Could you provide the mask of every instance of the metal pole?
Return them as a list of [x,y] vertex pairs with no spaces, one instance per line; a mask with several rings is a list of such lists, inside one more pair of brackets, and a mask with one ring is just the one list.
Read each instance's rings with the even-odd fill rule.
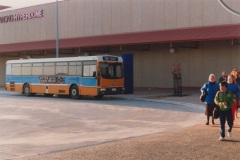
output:
[[59,29],[58,14],[58,0],[56,0],[56,58],[60,57],[59,56]]

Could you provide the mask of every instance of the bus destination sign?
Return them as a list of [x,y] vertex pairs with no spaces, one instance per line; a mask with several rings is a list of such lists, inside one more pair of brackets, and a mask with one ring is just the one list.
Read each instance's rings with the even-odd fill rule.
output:
[[118,57],[106,56],[105,57],[104,55],[103,60],[108,61],[118,61]]

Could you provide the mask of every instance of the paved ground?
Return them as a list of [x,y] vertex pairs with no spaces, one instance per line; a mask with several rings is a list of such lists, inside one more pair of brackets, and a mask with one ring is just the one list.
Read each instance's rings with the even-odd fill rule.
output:
[[[170,101],[161,102],[161,97],[172,97],[153,92],[150,93],[140,92],[133,95],[108,96],[101,100],[97,100],[93,98],[83,98],[79,100],[73,100],[69,98],[57,98],[40,96],[26,97],[19,93],[5,92],[1,89],[0,94],[0,120],[0,159],[13,159],[38,155],[44,155],[53,152],[82,147],[98,145],[103,143],[117,141],[124,139],[136,137],[188,127],[199,123],[203,118],[202,112],[203,112],[202,106]],[[187,115],[190,119],[184,119]]]
[[[235,122],[233,130],[233,137],[230,139],[226,137],[226,141],[218,142],[219,134],[219,122],[217,120],[215,125],[205,126],[205,118],[202,113],[198,112],[203,118],[203,120],[199,120],[197,124],[193,126],[191,125],[185,127],[187,128],[179,128],[163,131],[165,132],[157,132],[143,136],[138,136],[128,137],[124,139],[117,139],[101,143],[84,146],[77,146],[74,148],[69,148],[42,154],[20,158],[17,160],[89,160],[116,160],[120,159],[133,160],[140,159],[140,160],[176,159],[239,159],[240,155],[239,149],[240,139],[240,123],[238,118]],[[133,99],[141,103],[146,103],[147,101],[159,103],[163,103],[176,106],[180,105],[184,105],[187,111],[187,107],[199,109],[199,107],[205,107],[198,101],[199,93],[195,91],[193,92],[188,91],[184,97],[177,97],[171,96],[171,92],[167,91],[145,91],[143,92],[137,92],[132,95],[122,95],[121,98],[126,99]],[[181,123],[181,119],[185,119],[182,124],[190,123],[192,117],[187,115],[183,118],[179,118],[177,113],[175,122]]]
[[[177,159],[181,160],[192,159],[239,159],[240,155],[239,149],[240,143],[240,124],[239,119],[236,119],[233,131],[233,136],[230,140],[228,137],[225,141],[218,141],[219,135],[219,120],[217,120],[215,125],[206,126],[202,123],[194,126],[178,130],[174,130],[135,138],[130,138],[123,140],[110,142],[94,146],[91,146],[69,150],[26,158],[23,159],[28,160],[94,160],[135,160],[137,159],[142,160]],[[162,97],[159,99],[152,99],[155,101],[165,101],[168,103],[173,103],[177,102],[184,103],[194,103],[199,105],[198,98],[198,92],[189,93],[189,96],[181,97],[176,97],[151,94],[151,97],[156,96]],[[148,100],[149,95],[147,93],[143,94],[129,96],[126,98],[137,98],[137,100]],[[185,116],[187,120],[189,117]]]
[[211,126],[205,126],[201,124],[188,128],[180,130],[168,132],[164,132],[152,135],[135,138],[131,138],[124,140],[112,142],[94,146],[92,146],[70,150],[31,157],[22,159],[23,160],[159,160],[163,159],[172,160],[179,160],[194,159],[198,160],[200,159],[204,160],[215,159],[221,160],[232,159],[237,160],[240,156],[239,150],[240,142],[240,130],[239,119],[234,127],[233,132],[233,136],[230,140],[228,137],[225,141],[218,141],[219,135],[218,136],[219,128],[218,124]]

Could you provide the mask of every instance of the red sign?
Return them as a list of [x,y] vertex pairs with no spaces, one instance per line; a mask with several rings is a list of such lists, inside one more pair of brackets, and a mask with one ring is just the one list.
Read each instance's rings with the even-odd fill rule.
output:
[[43,17],[43,9],[39,10],[38,10],[30,12],[20,13],[13,15],[11,15],[0,17],[0,23],[6,23],[11,22],[24,20],[36,18],[40,18]]

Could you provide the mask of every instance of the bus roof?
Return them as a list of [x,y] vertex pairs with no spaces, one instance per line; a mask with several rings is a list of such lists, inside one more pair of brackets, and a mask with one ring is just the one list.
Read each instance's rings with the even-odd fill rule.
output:
[[[47,58],[31,59],[32,58],[28,59],[11,60],[10,60],[6,62],[6,64],[19,63],[33,63],[50,62],[62,62],[79,61],[108,61],[110,57],[115,59],[114,62],[115,60],[116,62],[116,58],[118,62],[123,62],[122,57],[115,56],[109,55],[103,55],[101,56],[87,56],[71,57],[54,58]],[[113,61],[113,60],[110,59],[110,61]]]

